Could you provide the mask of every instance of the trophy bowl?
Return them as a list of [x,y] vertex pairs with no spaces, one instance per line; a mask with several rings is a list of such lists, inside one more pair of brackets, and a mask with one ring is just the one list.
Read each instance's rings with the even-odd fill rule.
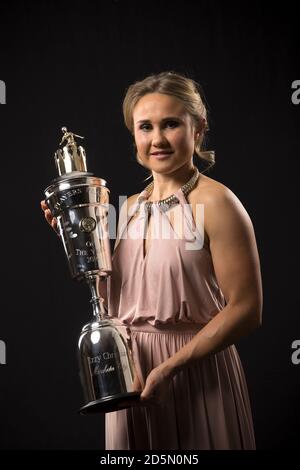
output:
[[133,390],[134,373],[133,362],[130,349],[128,349],[126,338],[110,320],[103,320],[89,323],[83,327],[81,335],[79,339],[79,358],[81,382],[83,387],[86,404],[80,410],[81,414],[93,413],[98,411],[107,412],[123,409],[138,404],[140,393]]

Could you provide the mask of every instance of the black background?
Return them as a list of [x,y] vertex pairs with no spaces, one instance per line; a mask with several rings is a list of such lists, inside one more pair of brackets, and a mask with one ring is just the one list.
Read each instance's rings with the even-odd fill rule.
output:
[[285,2],[277,6],[264,1],[240,2],[202,1],[125,1],[17,2],[2,0],[0,8],[0,79],[6,82],[7,104],[0,107],[1,229],[1,288],[0,339],[6,342],[8,364],[0,366],[0,449],[104,449],[104,424],[101,415],[83,417],[76,413],[82,402],[76,356],[77,339],[83,324],[90,319],[89,291],[84,285],[71,280],[60,241],[45,223],[39,205],[44,189],[56,175],[53,156],[59,142],[63,125],[84,136],[89,169],[106,180],[111,191],[111,204],[118,205],[118,195],[130,195],[143,190],[146,173],[135,161],[131,137],[123,124],[122,102],[127,86],[151,73],[172,70],[189,75],[202,84],[210,112],[210,133],[207,147],[216,151],[216,165],[208,175],[228,186],[242,201],[253,221],[261,260],[264,289],[263,326],[238,344],[249,387],[258,449],[296,448],[298,438],[300,366],[291,363],[291,341],[300,339],[298,301],[298,233],[295,227],[299,211],[296,201],[299,182],[297,161],[299,152],[298,131],[300,107],[291,102],[292,81],[299,79],[296,2]]

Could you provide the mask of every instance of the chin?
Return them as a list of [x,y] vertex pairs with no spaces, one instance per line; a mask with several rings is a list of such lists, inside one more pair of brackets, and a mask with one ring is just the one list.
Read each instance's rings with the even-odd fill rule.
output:
[[155,165],[151,165],[151,167],[148,166],[149,170],[159,174],[167,173],[171,173],[176,171],[186,164],[188,162],[184,162],[166,161]]
[[169,173],[174,171],[179,167],[171,164],[168,164],[164,163],[166,164],[155,165],[148,169],[151,171],[160,174]]

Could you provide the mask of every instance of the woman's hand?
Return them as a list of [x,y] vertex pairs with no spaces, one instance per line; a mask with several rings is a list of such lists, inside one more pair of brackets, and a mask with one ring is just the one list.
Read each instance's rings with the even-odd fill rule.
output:
[[51,212],[46,203],[45,200],[42,200],[41,203],[41,209],[43,210],[45,218],[48,223],[56,232],[59,235],[56,218],[52,216]]
[[153,369],[148,376],[146,380],[145,386],[141,394],[141,401],[147,403],[152,404],[163,405],[166,401],[168,397],[169,391],[170,382],[171,378],[168,369],[162,363],[161,365]]

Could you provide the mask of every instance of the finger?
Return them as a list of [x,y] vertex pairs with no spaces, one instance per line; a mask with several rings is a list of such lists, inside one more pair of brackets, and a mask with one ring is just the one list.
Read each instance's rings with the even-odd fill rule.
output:
[[54,230],[58,233],[57,219],[55,218],[53,218],[51,222],[51,225]]
[[47,221],[50,225],[52,225],[53,217],[50,210],[48,209],[47,208],[44,212],[45,217]]
[[154,393],[144,389],[142,393],[141,394],[140,399],[141,397],[141,401],[151,401],[156,400],[155,394]]
[[46,204],[45,200],[42,200],[40,203],[42,210],[44,211],[48,209],[49,209],[47,204]]

